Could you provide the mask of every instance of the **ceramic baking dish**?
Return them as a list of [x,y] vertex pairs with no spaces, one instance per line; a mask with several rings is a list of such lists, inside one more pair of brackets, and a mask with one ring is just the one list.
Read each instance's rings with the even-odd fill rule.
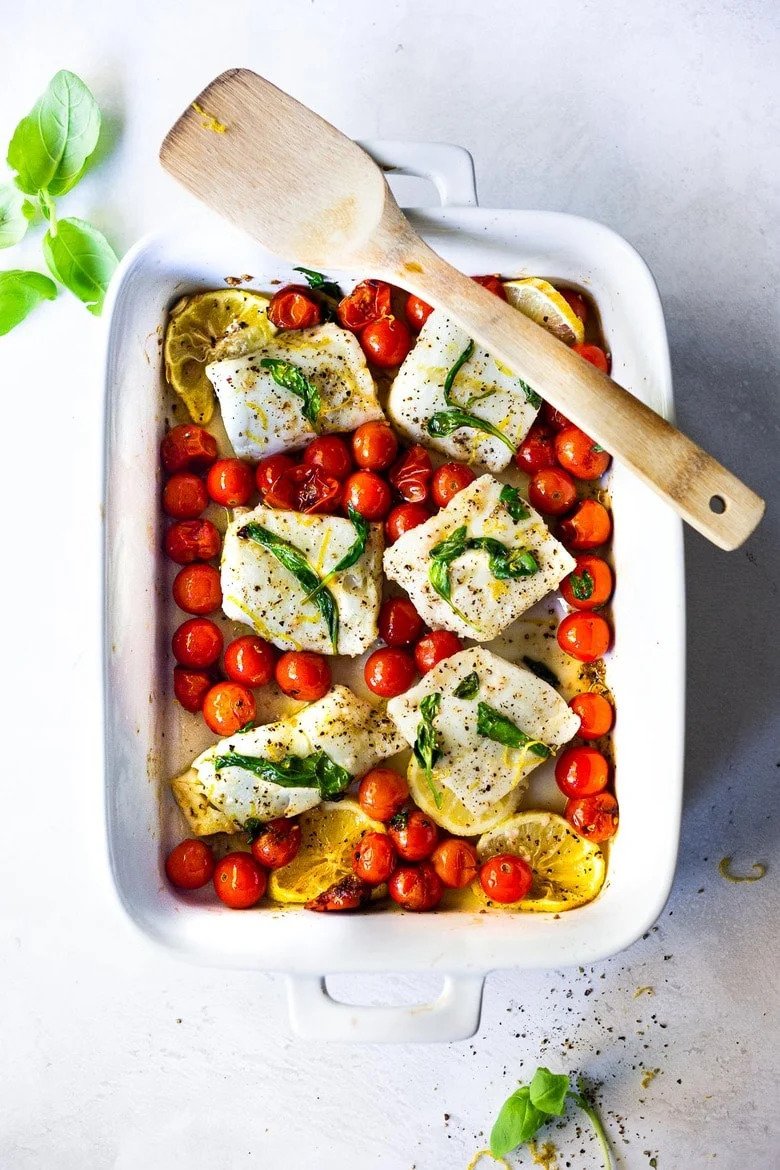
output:
[[[238,914],[206,899],[185,900],[166,885],[162,864],[176,814],[168,793],[173,704],[163,698],[168,670],[167,567],[161,555],[158,448],[165,423],[159,344],[166,310],[177,297],[190,290],[223,286],[226,275],[252,273],[256,288],[295,278],[290,268],[217,218],[204,214],[187,225],[145,238],[124,258],[109,294],[106,363],[105,582],[105,814],[110,865],[117,893],[129,916],[147,936],[196,963],[288,973],[291,1020],[299,1033],[320,1038],[383,1040],[451,1040],[471,1035],[478,1027],[484,975],[495,968],[559,967],[594,962],[631,944],[661,912],[673,879],[681,808],[684,713],[684,595],[681,521],[646,488],[617,465],[611,479],[617,587],[613,609],[617,643],[607,666],[617,705],[615,744],[621,823],[610,853],[607,882],[595,902],[560,916],[449,911],[425,915],[386,913],[338,917],[285,908]],[[559,213],[478,208],[470,155],[458,148],[427,144],[373,143],[366,147],[393,174],[424,176],[435,185],[443,206],[411,212],[412,221],[430,245],[463,271],[542,275],[588,289],[598,305],[616,379],[667,418],[673,407],[665,324],[655,284],[644,262],[622,238],[597,223]],[[412,1007],[358,1007],[335,1002],[324,983],[328,972],[441,972],[445,986],[437,1001]],[[331,273],[348,281],[369,273]]]

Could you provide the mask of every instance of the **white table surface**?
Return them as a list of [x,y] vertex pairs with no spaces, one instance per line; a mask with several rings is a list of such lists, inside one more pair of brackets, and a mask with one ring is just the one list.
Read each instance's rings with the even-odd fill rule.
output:
[[[16,531],[6,526],[3,589],[9,600],[4,627],[7,832],[1,854],[0,1163],[5,1170],[202,1169],[206,1167],[464,1169],[514,1082],[542,1062],[601,1081],[600,1098],[622,1167],[673,1170],[769,1168],[776,1134],[776,945],[776,865],[761,883],[731,885],[718,876],[717,861],[731,853],[740,867],[777,857],[771,801],[780,773],[770,725],[780,682],[771,644],[777,625],[772,513],[744,550],[726,555],[689,536],[689,732],[682,844],[674,892],[655,929],[626,953],[586,971],[496,975],[488,979],[482,1028],[473,1041],[448,1046],[383,1048],[304,1044],[289,1035],[282,977],[190,968],[142,943],[114,904],[98,838],[101,771],[99,706],[101,325],[65,294],[0,342],[0,379],[6,416],[3,463]],[[58,67],[73,68],[89,82],[119,138],[110,156],[62,205],[100,225],[120,250],[177,214],[186,201],[156,166],[156,145],[175,115],[212,75],[236,63],[257,68],[354,135],[460,142],[473,152],[483,204],[563,209],[605,221],[637,246],[656,274],[668,319],[680,423],[769,497],[777,476],[777,219],[777,20],[771,1],[660,0],[649,6],[566,0],[551,6],[511,0],[396,0],[187,1],[48,0],[16,5],[3,4],[0,86],[0,137],[3,141]],[[554,1134],[564,1167],[595,1166],[594,1146],[571,1122]],[[1,257],[4,268],[37,263],[36,242]],[[395,997],[435,991],[433,982],[393,979]],[[340,988],[356,996],[384,992],[377,981],[343,980]],[[648,533],[648,572],[663,573]],[[661,1070],[644,1090],[642,1074]]]

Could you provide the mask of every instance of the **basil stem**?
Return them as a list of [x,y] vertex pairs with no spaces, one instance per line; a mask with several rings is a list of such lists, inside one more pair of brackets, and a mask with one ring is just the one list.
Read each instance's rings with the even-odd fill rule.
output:
[[280,786],[290,788],[301,787],[318,789],[324,800],[339,796],[349,787],[353,778],[348,771],[336,763],[323,750],[306,757],[288,756],[276,762],[253,756],[232,752],[216,757],[214,762],[217,772],[229,767],[236,767],[246,770],[263,779]]
[[572,573],[569,578],[573,594],[576,599],[581,601],[590,599],[593,594],[594,588],[594,581],[592,576],[588,570],[585,568],[581,574]]
[[[431,437],[446,437],[462,427],[466,427],[480,431],[498,439],[514,453],[515,447],[504,433],[487,421],[479,418],[453,401],[452,391],[455,380],[460,370],[473,354],[475,346],[472,339],[468,344],[447,373],[444,384],[444,395],[448,410],[436,412],[427,422],[426,428]],[[482,395],[472,396],[467,404],[469,406],[489,396],[491,392]]]
[[282,359],[265,358],[260,361],[261,367],[268,369],[274,382],[283,388],[288,390],[303,401],[302,413],[316,431],[319,414],[321,409],[321,398],[319,388],[308,379],[300,368],[293,363]]
[[513,520],[516,522],[529,518],[530,514],[525,502],[522,498],[518,488],[508,485],[504,485],[501,490],[499,500],[503,504]]
[[464,677],[456,687],[453,693],[455,697],[463,699],[471,699],[475,697],[479,690],[480,684],[480,680],[477,672],[472,672]]
[[356,531],[356,538],[343,558],[329,571],[312,592],[304,600],[310,600],[331,581],[339,574],[354,566],[364,554],[370,532],[370,524],[350,505],[348,509],[348,517]]
[[480,702],[478,706],[477,731],[479,735],[509,747],[516,748],[527,747],[530,752],[542,758],[547,758],[551,754],[549,748],[543,743],[530,737],[525,733],[511,720],[487,704]]
[[414,757],[423,769],[432,795],[437,808],[441,807],[442,795],[433,782],[432,769],[442,754],[433,722],[439,712],[441,704],[441,694],[437,692],[426,696],[420,702],[420,714],[422,718],[418,726],[413,751]]
[[523,548],[510,549],[507,545],[493,538],[487,537],[468,538],[466,526],[462,526],[430,550],[431,563],[428,575],[432,587],[460,616],[465,617],[451,602],[450,565],[469,550],[482,550],[488,552],[488,564],[491,574],[498,580],[523,578],[532,575],[540,569],[533,553]]

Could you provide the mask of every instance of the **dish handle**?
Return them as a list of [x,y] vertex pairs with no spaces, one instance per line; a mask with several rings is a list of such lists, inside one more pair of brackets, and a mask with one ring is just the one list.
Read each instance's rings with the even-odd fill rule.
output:
[[445,975],[442,992],[433,1002],[399,1006],[366,1006],[343,1003],[333,998],[329,993],[324,976],[288,976],[287,983],[290,1020],[295,1033],[304,1039],[373,1043],[444,1042],[466,1039],[475,1034],[479,1027],[485,975]]
[[442,207],[461,207],[478,206],[473,157],[465,148],[453,144],[417,142],[394,140],[368,139],[359,143],[363,148],[382,168],[388,176],[405,175],[427,179],[436,187]]

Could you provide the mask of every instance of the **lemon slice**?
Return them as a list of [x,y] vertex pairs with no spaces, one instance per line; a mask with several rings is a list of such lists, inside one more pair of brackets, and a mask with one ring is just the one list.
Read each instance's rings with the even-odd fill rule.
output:
[[514,790],[493,804],[487,812],[476,814],[466,807],[450,788],[434,773],[434,783],[441,796],[440,806],[436,803],[424,771],[413,757],[407,773],[410,793],[416,804],[441,827],[452,834],[462,836],[475,836],[486,832],[502,822],[514,812],[525,790],[525,785],[521,784]]
[[276,331],[266,315],[270,298],[255,292],[233,289],[225,289],[184,297],[170,310],[164,345],[165,374],[169,383],[186,405],[192,420],[200,424],[207,424],[213,415],[215,399],[214,390],[205,373],[205,365],[218,358],[239,357],[255,351],[267,342]]
[[362,836],[369,831],[385,832],[384,826],[368,817],[354,800],[346,800],[338,802],[324,802],[298,817],[302,832],[301,847],[292,862],[270,874],[268,892],[272,900],[285,903],[302,903],[318,896],[334,883],[352,872],[352,861],[355,849]]
[[504,288],[509,303],[536,323],[542,326],[568,345],[584,342],[584,325],[563,296],[547,281],[540,278],[533,277],[517,280],[504,282]]
[[513,904],[508,908],[530,911],[557,913],[577,907],[594,899],[603,885],[606,867],[604,855],[598,846],[580,837],[560,815],[544,811],[527,811],[515,815],[482,836],[477,844],[477,851],[480,862],[502,853],[518,854],[527,860],[534,872],[534,881],[529,897]]

